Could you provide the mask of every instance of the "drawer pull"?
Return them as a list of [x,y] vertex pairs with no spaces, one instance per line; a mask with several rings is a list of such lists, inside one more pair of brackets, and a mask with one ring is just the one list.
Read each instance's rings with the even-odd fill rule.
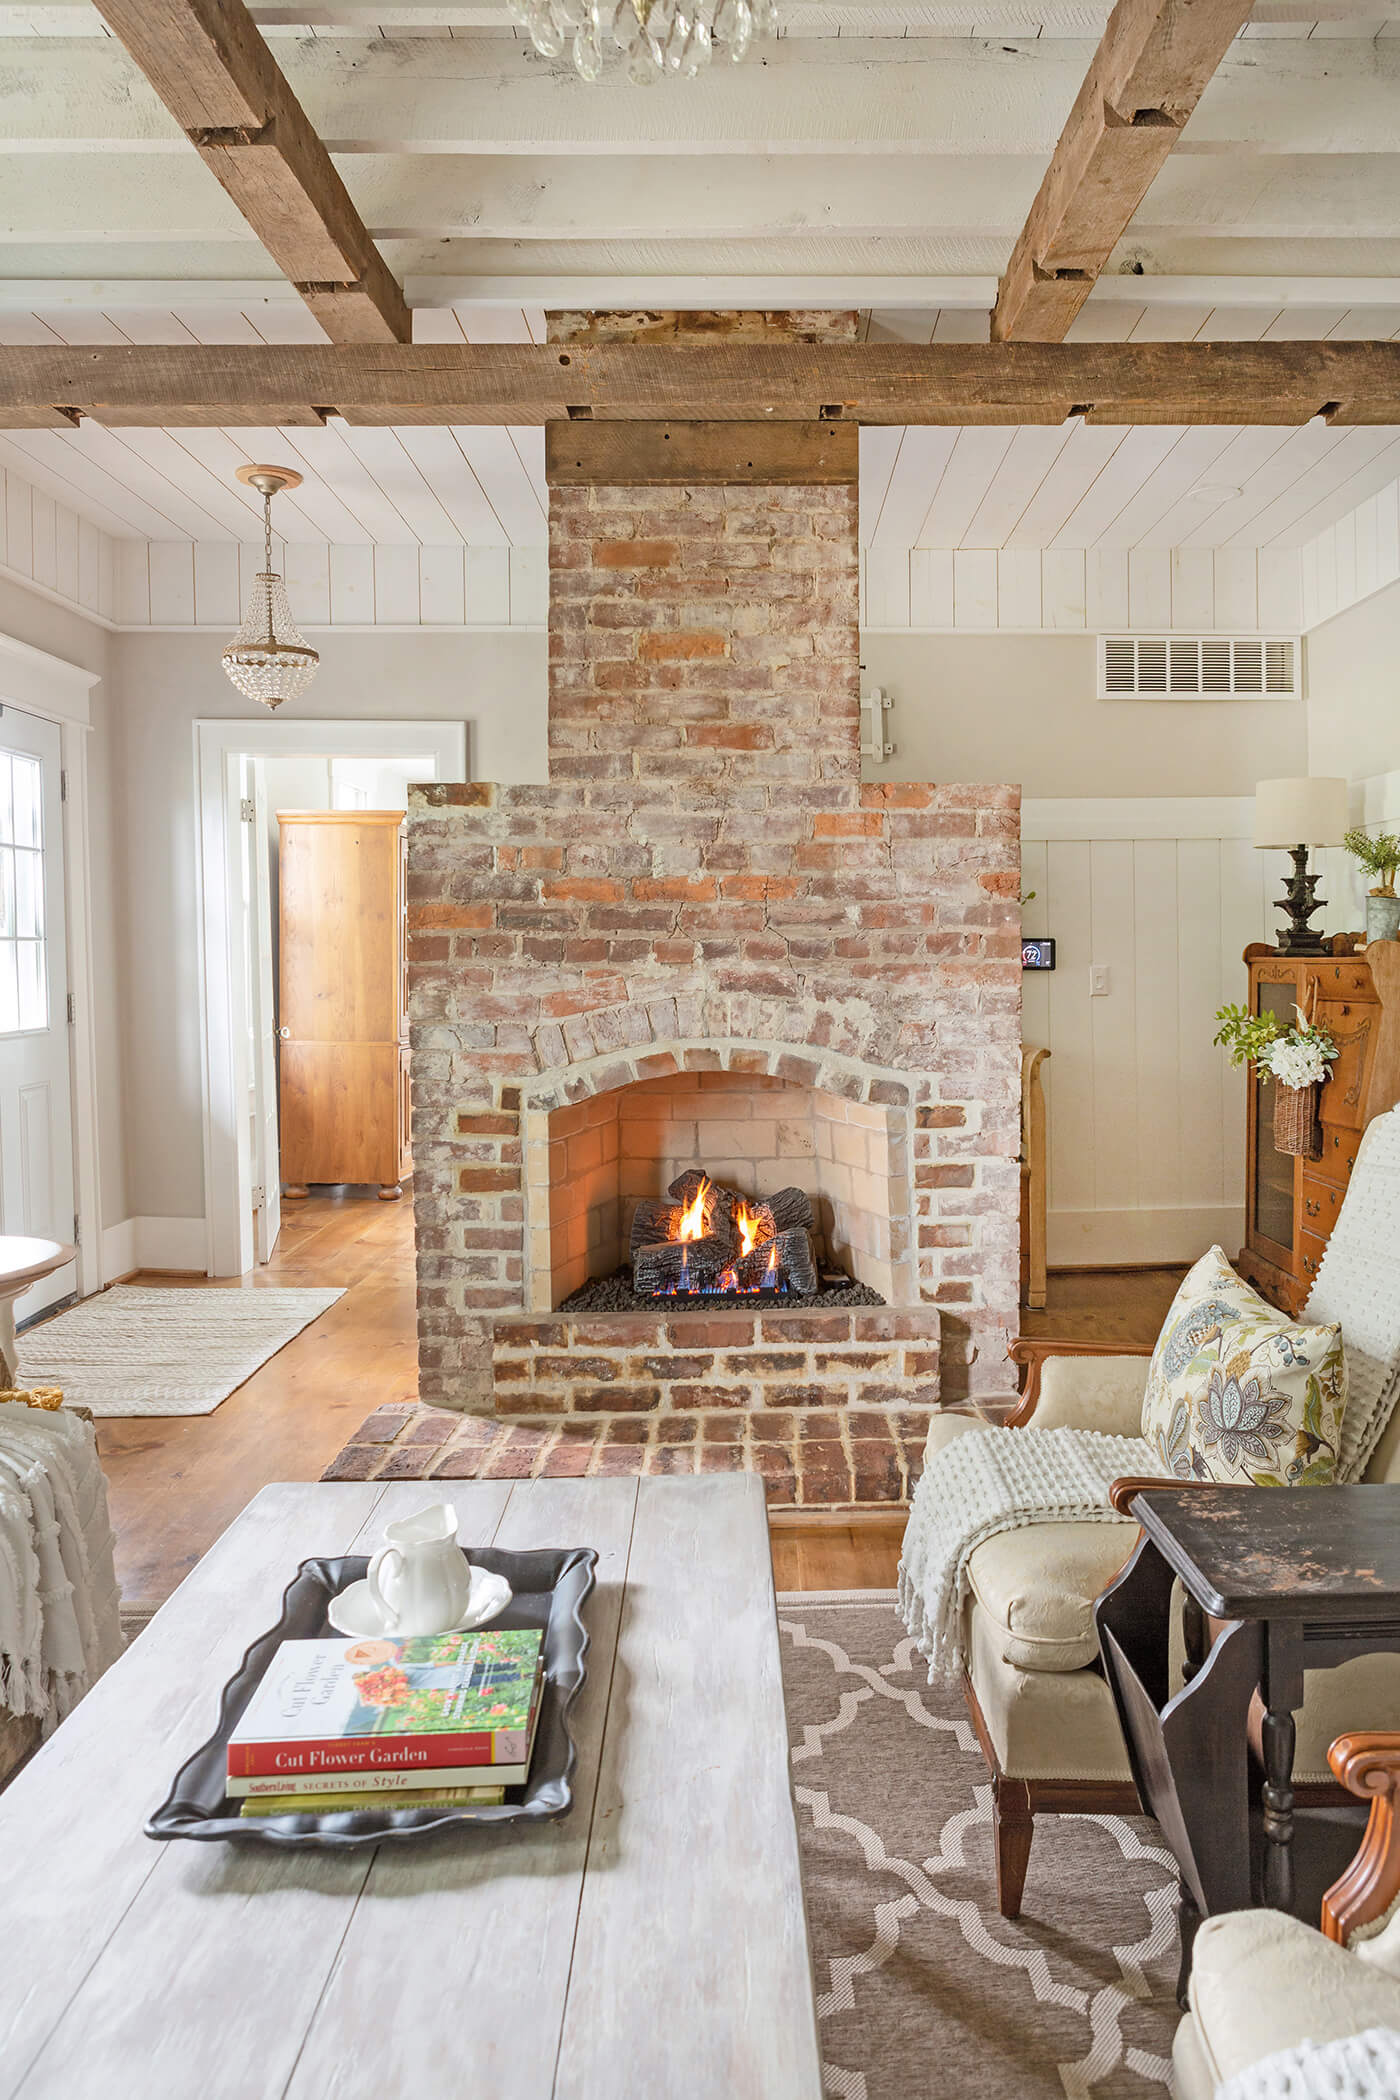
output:
[[1313,1199],[1305,1199],[1305,1212],[1307,1216],[1316,1218],[1320,1213],[1321,1204]]
[[1303,1260],[1303,1266],[1306,1272],[1312,1275],[1317,1275],[1318,1264],[1311,1258],[1305,1256]]

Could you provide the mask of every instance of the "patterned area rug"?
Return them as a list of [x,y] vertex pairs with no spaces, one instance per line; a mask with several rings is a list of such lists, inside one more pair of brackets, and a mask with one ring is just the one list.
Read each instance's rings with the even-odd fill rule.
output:
[[1175,1870],[1152,1822],[1109,1815],[1037,1818],[1023,1917],[1010,1924],[995,1909],[989,1778],[958,1691],[928,1685],[925,1665],[897,1619],[892,1591],[780,1596],[779,1617],[797,1813],[818,1994],[826,2091],[835,2100],[924,2100],[937,2093],[982,2100],[1165,2100],[1176,2009]]
[[62,1386],[68,1404],[87,1406],[98,1418],[208,1414],[285,1345],[345,1294],[342,1289],[220,1289],[118,1285],[23,1333],[18,1340],[19,1374],[25,1384]]

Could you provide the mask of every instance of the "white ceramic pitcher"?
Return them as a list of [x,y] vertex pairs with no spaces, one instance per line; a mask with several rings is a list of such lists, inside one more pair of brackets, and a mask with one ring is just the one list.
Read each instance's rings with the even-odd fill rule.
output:
[[386,1526],[386,1544],[372,1558],[365,1578],[371,1597],[382,1614],[385,1631],[400,1637],[426,1636],[451,1630],[466,1613],[471,1589],[471,1569],[457,1542],[457,1512],[442,1502]]

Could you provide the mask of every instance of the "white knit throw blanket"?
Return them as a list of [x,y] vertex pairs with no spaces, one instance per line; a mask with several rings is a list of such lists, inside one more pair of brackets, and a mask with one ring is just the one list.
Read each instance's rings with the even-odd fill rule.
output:
[[65,1410],[42,1411],[17,1403],[0,1403],[0,1705],[14,1714],[39,1717],[45,1735],[60,1722],[121,1651],[119,1604],[105,1482],[98,1462],[93,1424]]
[[904,1539],[899,1574],[899,1609],[903,1622],[930,1665],[929,1675],[957,1676],[962,1666],[963,1613],[969,1589],[968,1562],[978,1546],[1001,1531],[1059,1520],[1130,1524],[1109,1506],[1108,1489],[1118,1477],[1162,1474],[1161,1462],[1144,1440],[1064,1427],[1029,1429],[995,1429],[961,1435],[932,1455],[916,1488]]
[[1265,2058],[1237,2074],[1217,2088],[1216,2100],[1395,2100],[1400,2091],[1400,2033],[1388,2028],[1374,2028],[1358,2035],[1318,2045],[1308,2042]]

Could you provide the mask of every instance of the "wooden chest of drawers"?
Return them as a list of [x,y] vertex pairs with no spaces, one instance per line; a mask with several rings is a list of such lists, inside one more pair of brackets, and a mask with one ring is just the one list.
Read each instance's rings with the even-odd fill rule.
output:
[[1349,1180],[1362,1132],[1372,1117],[1400,1101],[1400,942],[1380,942],[1355,955],[1292,958],[1260,945],[1247,949],[1251,1011],[1273,1011],[1285,1026],[1295,1021],[1295,1006],[1330,1034],[1340,1051],[1321,1093],[1322,1149],[1316,1161],[1277,1152],[1272,1137],[1274,1081],[1265,1073],[1249,1085],[1245,1243],[1236,1265],[1264,1296],[1292,1314],[1301,1309],[1314,1281]]

